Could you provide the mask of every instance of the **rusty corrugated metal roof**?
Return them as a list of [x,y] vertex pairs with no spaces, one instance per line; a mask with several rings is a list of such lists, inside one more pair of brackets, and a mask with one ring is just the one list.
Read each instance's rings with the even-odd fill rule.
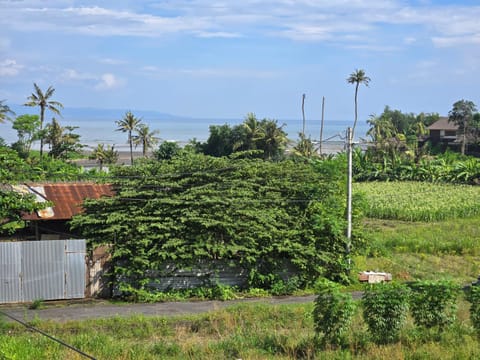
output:
[[46,217],[42,217],[35,213],[26,214],[21,217],[25,220],[66,220],[70,219],[75,215],[81,212],[81,205],[85,199],[96,199],[105,196],[113,196],[113,191],[111,185],[107,184],[83,183],[54,183],[48,184],[28,184],[29,187],[34,189],[43,188],[42,194],[44,194],[46,199],[53,203],[53,216]]

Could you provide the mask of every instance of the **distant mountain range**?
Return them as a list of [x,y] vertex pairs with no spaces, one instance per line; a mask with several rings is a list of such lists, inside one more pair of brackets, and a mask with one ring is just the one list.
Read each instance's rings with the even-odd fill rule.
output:
[[[114,109],[65,107],[61,112],[62,117],[66,119],[83,120],[81,119],[90,120],[110,120],[121,119],[129,109]],[[189,117],[170,114],[152,110],[135,110],[131,109],[132,113],[137,117],[152,120],[171,120],[188,119]],[[28,114],[39,114],[39,108],[23,106],[24,105],[9,105],[10,107],[17,115]],[[47,121],[56,115],[48,111],[46,117]]]

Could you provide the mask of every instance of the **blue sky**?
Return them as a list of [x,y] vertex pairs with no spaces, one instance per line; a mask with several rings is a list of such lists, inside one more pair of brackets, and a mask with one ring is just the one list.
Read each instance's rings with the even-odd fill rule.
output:
[[250,111],[258,116],[279,119],[301,118],[301,96],[306,93],[306,115],[308,119],[320,119],[322,95],[326,98],[325,118],[333,120],[353,119],[354,87],[346,82],[348,75],[356,69],[364,69],[371,80],[370,87],[361,87],[359,95],[359,120],[365,120],[372,114],[381,114],[385,105],[406,112],[435,112],[446,115],[456,100],[467,99],[479,105],[480,63],[480,5],[478,1],[392,0],[234,0],[140,0],[134,1],[0,0],[0,100],[5,98],[8,104],[22,104],[33,90],[33,81],[45,89],[51,85],[56,89],[55,98],[67,107],[84,107],[152,110],[191,117],[241,119]]

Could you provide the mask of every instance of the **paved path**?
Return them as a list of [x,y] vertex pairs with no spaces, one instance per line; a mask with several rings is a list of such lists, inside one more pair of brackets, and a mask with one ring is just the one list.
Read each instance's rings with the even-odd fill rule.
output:
[[292,296],[265,298],[245,299],[226,301],[200,301],[178,302],[171,302],[140,304],[113,304],[105,302],[81,303],[82,302],[65,305],[52,305],[48,304],[44,309],[38,309],[32,310],[23,305],[1,306],[0,311],[8,314],[18,319],[27,321],[37,318],[37,319],[64,322],[72,320],[81,320],[114,317],[117,316],[126,317],[135,315],[154,316],[172,316],[207,312],[238,304],[245,303],[286,304],[314,302],[315,297],[313,294],[308,296]]

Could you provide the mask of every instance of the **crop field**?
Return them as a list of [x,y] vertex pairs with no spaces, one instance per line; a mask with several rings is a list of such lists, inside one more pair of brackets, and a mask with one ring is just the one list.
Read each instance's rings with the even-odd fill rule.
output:
[[463,218],[475,216],[480,214],[480,186],[459,185],[451,184],[438,184],[422,182],[363,182],[354,184],[354,191],[365,195],[365,215],[370,218],[429,222],[455,218]]

